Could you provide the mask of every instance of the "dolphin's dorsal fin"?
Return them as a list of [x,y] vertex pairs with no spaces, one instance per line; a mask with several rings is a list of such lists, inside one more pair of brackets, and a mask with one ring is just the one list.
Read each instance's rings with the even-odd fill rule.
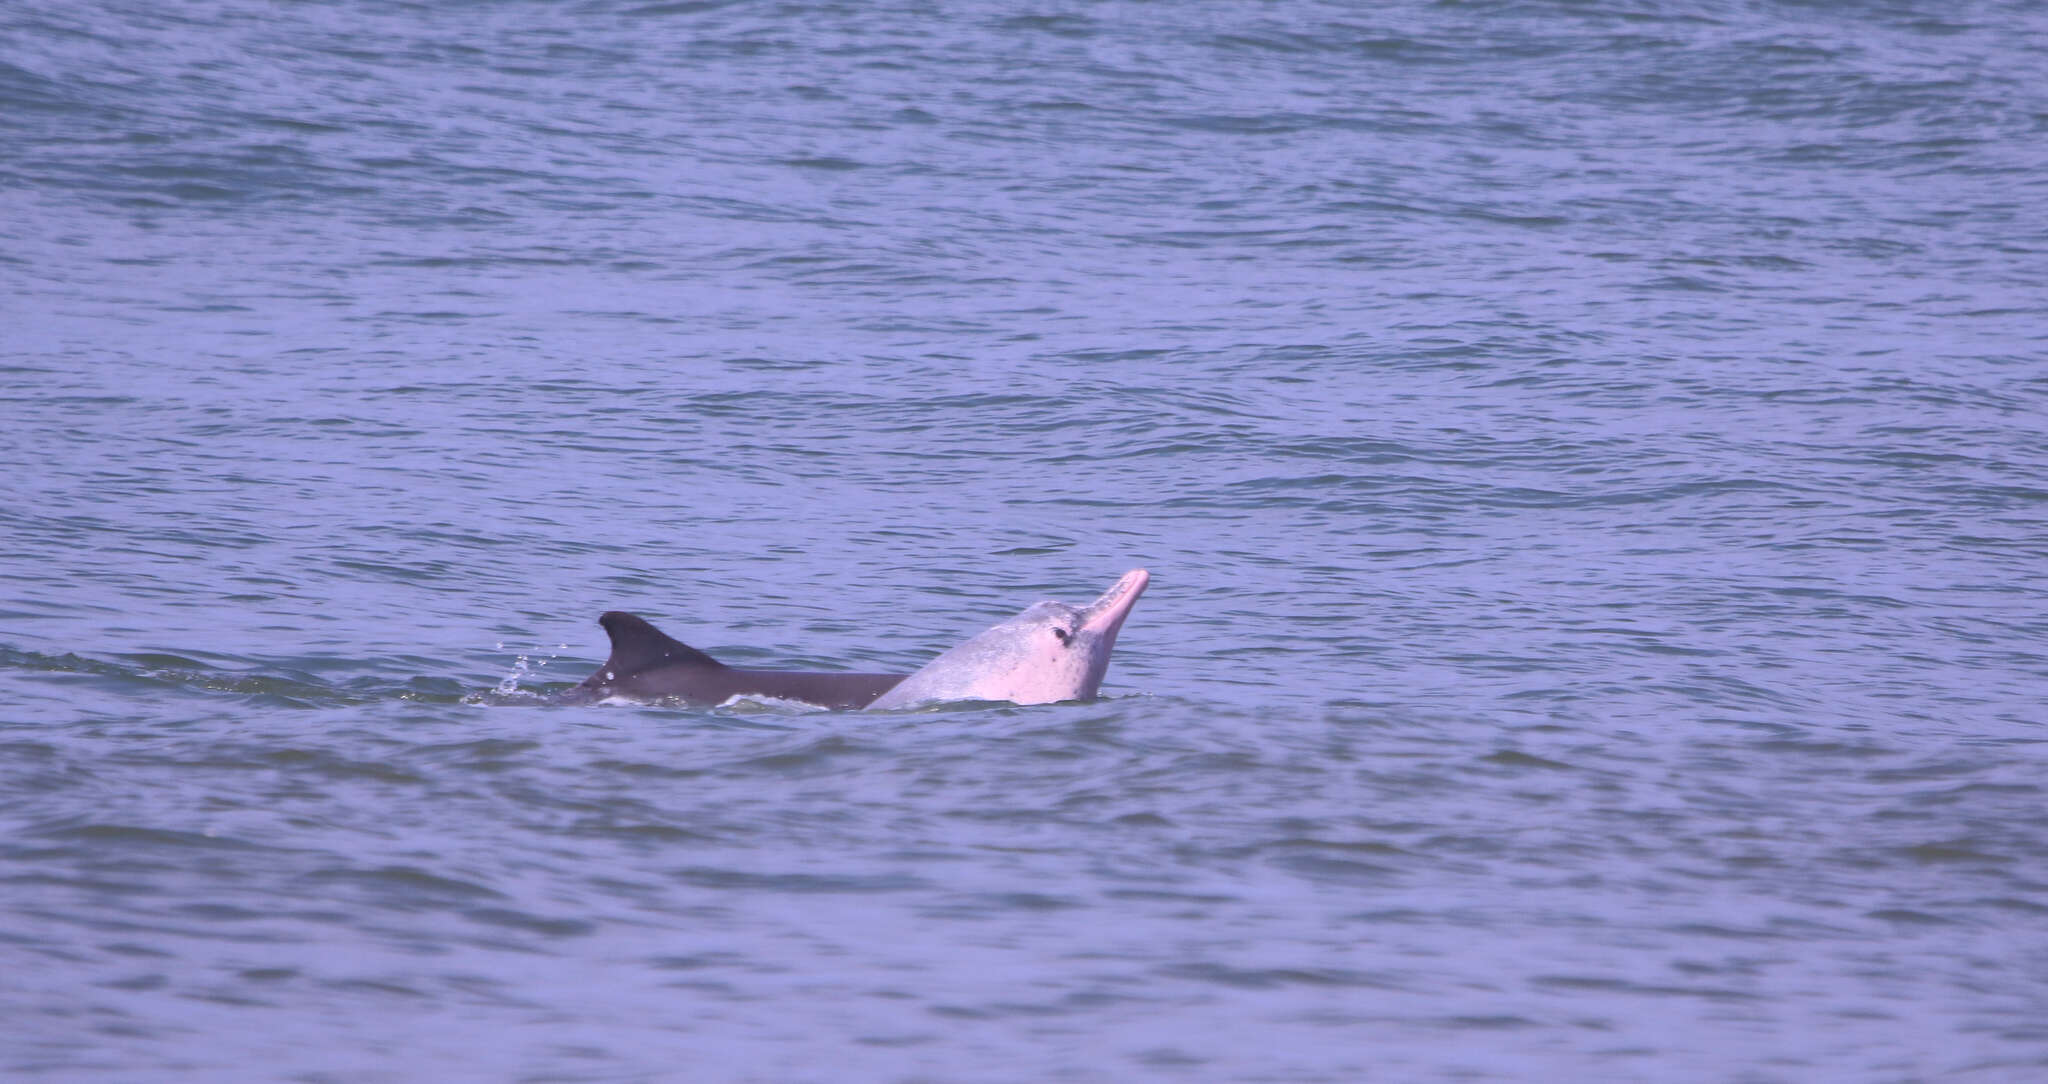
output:
[[677,663],[723,668],[722,664],[710,656],[668,636],[643,619],[631,613],[613,611],[602,614],[598,621],[611,638],[612,650],[606,668],[618,673],[630,673],[660,665]]

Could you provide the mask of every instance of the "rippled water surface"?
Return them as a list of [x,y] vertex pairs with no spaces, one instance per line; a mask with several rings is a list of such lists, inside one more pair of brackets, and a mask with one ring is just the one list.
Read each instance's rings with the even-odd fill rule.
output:
[[[835,4],[255,2],[0,4],[0,1075],[23,1080],[1357,1081],[1362,1080],[2032,1081],[2048,1074],[2048,277],[2048,17],[2036,3]],[[546,704],[606,656],[598,613],[628,609],[734,665],[905,671],[1042,596],[1084,602],[1132,567],[1152,570],[1097,703],[885,714]]]

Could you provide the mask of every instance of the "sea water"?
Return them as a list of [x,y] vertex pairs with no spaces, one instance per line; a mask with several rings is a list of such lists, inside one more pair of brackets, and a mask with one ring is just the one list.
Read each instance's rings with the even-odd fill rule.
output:
[[[1374,1080],[2028,1081],[2048,1074],[2048,25],[2038,3],[1763,2],[815,4],[112,1],[0,7],[0,1075],[21,1080],[1363,1081]],[[1084,603],[1132,567],[1152,570],[1096,703],[861,716],[743,702],[712,710],[544,703],[606,657],[598,613],[624,609],[737,666],[906,671],[1041,597]]]

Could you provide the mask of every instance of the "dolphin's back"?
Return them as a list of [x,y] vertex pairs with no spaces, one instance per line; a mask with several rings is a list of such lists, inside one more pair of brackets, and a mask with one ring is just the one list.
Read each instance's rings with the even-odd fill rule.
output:
[[714,707],[737,697],[777,698],[839,710],[861,709],[903,680],[906,675],[896,674],[754,670],[731,668],[705,653],[666,635],[644,619],[627,612],[606,612],[598,619],[613,643],[608,660],[584,682],[557,697],[562,703],[584,703],[616,697],[638,700],[671,701],[694,707]]

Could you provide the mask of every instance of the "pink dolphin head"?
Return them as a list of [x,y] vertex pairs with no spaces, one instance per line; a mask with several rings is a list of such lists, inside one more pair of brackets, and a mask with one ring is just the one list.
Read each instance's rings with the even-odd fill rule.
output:
[[1139,569],[1129,572],[1094,602],[1079,608],[1054,601],[1042,601],[943,654],[871,704],[870,710],[898,709],[945,701],[1008,701],[1026,705],[1095,698],[1122,625],[1149,582],[1148,571]]

